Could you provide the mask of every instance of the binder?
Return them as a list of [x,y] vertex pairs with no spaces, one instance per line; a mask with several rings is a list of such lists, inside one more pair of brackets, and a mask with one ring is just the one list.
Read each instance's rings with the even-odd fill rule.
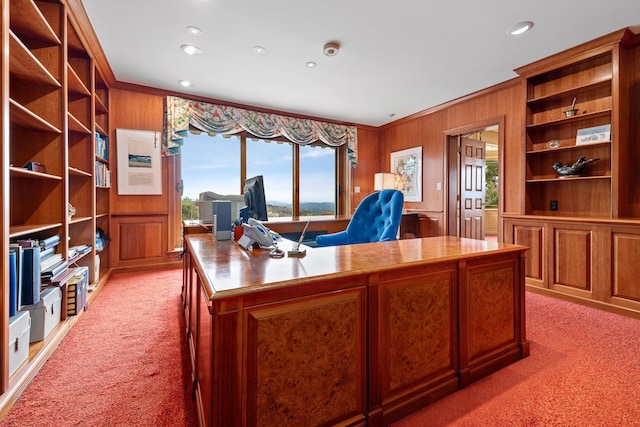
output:
[[23,248],[16,243],[11,243],[9,248],[10,252],[15,253],[16,259],[16,310],[20,310],[21,306],[22,296],[22,288],[23,266]]
[[35,246],[37,247],[24,248],[23,257],[23,270],[22,305],[28,305],[37,304],[40,300],[41,275],[40,266],[40,246]]
[[17,274],[16,253],[12,250],[9,254],[9,282],[10,286],[9,297],[9,315],[10,317],[15,315],[17,310]]

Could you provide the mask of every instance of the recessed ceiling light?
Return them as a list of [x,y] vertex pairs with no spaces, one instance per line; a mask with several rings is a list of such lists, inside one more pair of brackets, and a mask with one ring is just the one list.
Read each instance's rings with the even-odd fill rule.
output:
[[203,31],[199,28],[194,26],[187,26],[186,28],[187,32],[193,35],[200,35],[202,32]]
[[193,83],[187,80],[179,80],[178,82],[181,86],[186,87],[191,87]]
[[197,55],[201,53],[201,51],[198,47],[191,45],[183,44],[185,45],[181,45],[181,48],[186,54],[191,55]]
[[516,24],[511,27],[507,30],[507,34],[512,35],[519,35],[524,33],[528,31],[533,27],[534,23],[530,21],[524,21]]
[[317,63],[310,61],[305,64],[305,66],[308,68],[315,68],[317,65]]
[[267,50],[264,47],[256,45],[252,49],[255,53],[260,54],[264,53]]

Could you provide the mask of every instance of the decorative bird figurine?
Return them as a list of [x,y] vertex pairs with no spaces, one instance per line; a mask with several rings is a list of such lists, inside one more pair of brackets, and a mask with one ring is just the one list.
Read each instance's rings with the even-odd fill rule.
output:
[[580,173],[587,164],[600,160],[598,158],[588,159],[583,156],[578,159],[574,164],[570,165],[564,165],[560,162],[555,162],[552,167],[561,177],[565,177],[576,176],[580,174]]

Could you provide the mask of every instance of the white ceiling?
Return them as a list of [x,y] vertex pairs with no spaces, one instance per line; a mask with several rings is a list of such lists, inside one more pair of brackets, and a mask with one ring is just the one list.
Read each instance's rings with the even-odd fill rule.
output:
[[[117,80],[265,108],[360,124],[378,126],[515,77],[514,69],[568,48],[628,26],[640,26],[640,0],[385,0],[82,0]],[[534,20],[534,29],[520,36],[508,36],[505,31],[516,22]],[[336,40],[341,46],[338,56],[328,57],[323,54],[323,44]],[[203,51],[199,56],[188,56],[179,48],[183,44],[194,44]],[[203,30],[200,36],[192,36],[186,30],[186,26],[196,26]],[[177,84],[182,79],[193,81],[193,87],[186,89]],[[252,49],[257,44],[267,49],[259,56]],[[305,67],[307,60],[319,64],[313,70]]]

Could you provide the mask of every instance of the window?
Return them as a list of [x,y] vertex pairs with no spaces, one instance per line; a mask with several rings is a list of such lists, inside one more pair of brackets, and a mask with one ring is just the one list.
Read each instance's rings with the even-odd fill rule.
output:
[[213,136],[203,134],[191,134],[186,138],[181,150],[182,163],[181,168],[183,186],[182,201],[182,219],[197,219],[199,216],[196,202],[202,192],[210,191],[224,195],[242,194],[243,179],[263,174],[269,218],[290,218],[316,216],[333,216],[337,214],[336,203],[336,181],[340,167],[338,159],[345,158],[346,149],[333,147],[318,143],[302,146],[286,140],[265,140],[242,134],[235,135],[228,138],[219,135]]
[[336,149],[325,145],[315,144],[299,147],[300,167],[300,196],[299,200],[300,208],[300,217],[331,215],[332,216],[336,214],[335,195],[336,183],[335,179],[336,173],[335,169],[336,163]]
[[263,175],[268,217],[293,217],[293,195],[292,191],[293,175],[292,161],[293,157],[293,142],[267,141],[248,138],[246,145],[246,177],[252,177],[258,175]]

